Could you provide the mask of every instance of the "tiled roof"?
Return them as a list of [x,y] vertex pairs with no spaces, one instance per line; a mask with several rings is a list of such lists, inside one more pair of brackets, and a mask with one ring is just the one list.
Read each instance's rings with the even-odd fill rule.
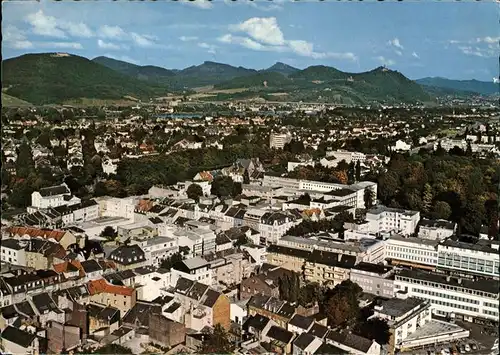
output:
[[28,227],[8,227],[8,232],[14,235],[20,235],[18,236],[28,235],[33,238],[34,237],[41,237],[47,239],[53,239],[59,242],[63,237],[66,233],[65,231],[45,229],[34,228]]
[[129,287],[123,286],[112,285],[108,283],[103,279],[98,279],[100,280],[88,281],[88,287],[91,295],[103,293],[109,293],[121,295],[126,296],[132,296],[135,290]]

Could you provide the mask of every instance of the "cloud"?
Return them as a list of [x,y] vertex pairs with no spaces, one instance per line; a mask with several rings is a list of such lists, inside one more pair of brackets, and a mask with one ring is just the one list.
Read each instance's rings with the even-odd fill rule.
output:
[[412,55],[414,58],[420,59],[419,55],[415,52],[413,52]]
[[97,44],[99,48],[104,49],[115,50],[119,50],[124,49],[120,45],[109,42],[106,42],[100,39],[98,39]]
[[284,9],[283,5],[285,1],[283,0],[275,0],[270,4],[265,4],[262,2],[258,3],[253,1],[242,1],[224,0],[224,3],[229,6],[233,6],[244,5],[252,7],[255,9],[266,12],[275,11],[280,11]]
[[68,38],[64,30],[60,28],[58,22],[56,18],[51,16],[45,15],[43,11],[39,10],[39,12],[28,14],[24,20],[32,26],[32,33],[42,36],[61,38]]
[[213,45],[203,42],[202,43],[198,43],[198,46],[201,48],[207,49],[207,52],[211,54],[216,54],[216,52],[217,46]]
[[375,57],[380,63],[384,65],[391,66],[395,64],[396,64],[394,60],[388,59],[382,56]]
[[213,6],[212,2],[207,0],[191,0],[193,1],[187,0],[180,0],[181,3],[187,4],[200,9],[211,9]]
[[401,45],[401,44],[398,38],[395,38],[393,39],[389,41],[388,40],[388,45],[390,45],[397,48],[401,49],[401,50],[405,48]]
[[395,52],[398,56],[402,56],[403,54],[401,51],[397,50],[395,50]]
[[492,44],[497,43],[497,45],[500,41],[500,37],[493,37],[487,36],[483,38],[478,38],[477,37],[476,42],[480,42]]
[[99,37],[103,38],[119,40],[127,39],[128,35],[127,34],[122,28],[118,26],[114,26],[104,25],[105,26],[101,26],[98,33]]
[[137,46],[142,47],[152,47],[156,45],[154,41],[155,36],[154,38],[153,36],[141,35],[137,33],[131,31],[130,35],[132,40]]
[[36,42],[36,47],[44,48],[65,49],[81,50],[83,47],[80,43],[76,42]]
[[76,37],[90,38],[94,36],[94,34],[92,30],[85,24],[80,22],[80,23],[63,22],[58,26],[61,28],[67,31],[69,35]]
[[300,56],[309,57],[315,59],[331,58],[340,59],[344,59],[356,61],[357,57],[352,53],[316,52],[313,44],[304,40],[286,40],[280,28],[275,17],[263,18],[254,17],[247,20],[239,24],[228,26],[231,32],[243,33],[247,36],[237,36],[230,34],[226,34],[218,38],[219,42],[231,44],[236,44],[252,50],[261,51],[284,52],[290,52]]
[[485,58],[492,57],[496,56],[497,54],[495,50],[488,47],[488,48],[475,47],[469,46],[459,46],[458,48],[463,54],[473,56],[481,57]]
[[198,37],[194,36],[182,36],[178,38],[180,39],[180,40],[184,42],[193,41],[199,40],[198,39]]
[[242,23],[235,25],[230,25],[230,30],[237,32],[244,32],[252,38],[264,44],[275,45],[283,45],[285,41],[283,34],[277,23],[276,17],[265,18],[261,18],[255,17],[247,20]]
[[24,31],[22,31],[14,26],[9,25],[3,29],[2,33],[4,44],[7,47],[15,49],[28,49],[33,48],[33,43],[27,40],[26,36]]

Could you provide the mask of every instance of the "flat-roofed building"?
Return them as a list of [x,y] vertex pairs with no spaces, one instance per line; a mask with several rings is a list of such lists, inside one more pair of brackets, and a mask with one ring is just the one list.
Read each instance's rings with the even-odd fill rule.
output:
[[457,227],[456,223],[450,221],[439,219],[441,220],[432,220],[423,218],[425,219],[420,220],[418,228],[418,237],[423,239],[438,240],[442,240],[451,236],[455,233]]
[[438,261],[438,241],[426,239],[410,237],[404,237],[400,235],[393,235],[386,240],[385,249],[385,258],[395,265],[402,265],[431,270],[436,268]]
[[438,256],[437,265],[438,269],[447,270],[465,274],[473,274],[498,279],[500,267],[499,241],[492,241],[481,239],[476,239],[469,242],[460,241],[455,237],[451,237],[439,244],[437,248]]
[[366,219],[369,223],[369,230],[373,233],[380,233],[386,231],[394,231],[406,236],[413,235],[415,232],[420,219],[420,212],[386,207],[381,205],[380,205],[367,211],[366,215]]
[[384,297],[394,297],[394,272],[393,267],[384,265],[361,262],[350,269],[350,280],[358,284],[362,288],[364,292]]
[[496,322],[499,322],[499,291],[500,283],[495,280],[472,280],[448,276],[440,273],[418,270],[405,270],[397,272],[394,282],[396,291],[406,291],[409,297],[414,297],[429,300],[433,307],[433,312],[440,316],[462,319],[469,321],[476,319],[485,319]]

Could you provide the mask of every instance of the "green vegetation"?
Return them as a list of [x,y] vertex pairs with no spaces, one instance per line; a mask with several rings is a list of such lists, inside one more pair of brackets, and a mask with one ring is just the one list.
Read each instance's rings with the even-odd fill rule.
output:
[[2,106],[7,107],[17,107],[28,106],[32,106],[32,104],[28,102],[12,96],[2,93],[1,98]]
[[215,324],[214,328],[210,332],[206,334],[202,343],[199,349],[199,353],[204,354],[230,354],[234,352],[235,347],[234,343],[230,340],[228,332],[219,324]]
[[480,81],[476,80],[453,80],[437,77],[429,77],[416,80],[418,84],[433,88],[448,89],[455,91],[462,92],[477,93],[485,95],[492,95],[500,93],[500,88],[498,83]]
[[82,57],[71,55],[62,56],[54,53],[47,53],[43,54],[28,54],[3,61],[2,66],[3,80],[2,85],[6,94],[37,104],[61,103],[67,100],[82,98],[119,99],[127,95],[147,99],[158,94],[165,94],[165,90],[158,89],[140,81],[131,78]]
[[459,224],[459,233],[469,233],[477,236],[483,224],[489,227],[488,234],[493,237],[498,237],[498,192],[497,187],[500,181],[500,162],[493,158],[479,158],[465,155],[463,151],[452,150],[448,155],[442,149],[438,149],[434,154],[430,154],[425,151],[411,156],[394,155],[389,164],[387,172],[378,177],[378,197],[385,205],[423,211],[422,215],[427,217],[449,219]]

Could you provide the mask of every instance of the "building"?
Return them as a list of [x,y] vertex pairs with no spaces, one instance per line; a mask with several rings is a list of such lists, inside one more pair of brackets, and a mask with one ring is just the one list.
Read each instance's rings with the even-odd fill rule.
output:
[[457,277],[453,277],[438,273],[418,270],[410,270],[402,269],[395,276],[394,283],[396,291],[403,291],[407,292],[409,297],[415,297],[430,301],[433,308],[433,312],[437,315],[452,318],[462,319],[466,321],[472,321],[476,319],[493,321],[498,323],[499,319],[499,295],[498,291],[500,286],[499,281],[493,280],[473,280]]
[[173,265],[171,270],[172,274],[172,282],[175,283],[182,278],[187,279],[192,281],[196,281],[206,285],[212,285],[213,281],[213,277],[209,262],[204,259],[200,257],[195,257],[184,260],[178,262]]
[[254,295],[260,295],[272,297],[279,297],[279,279],[284,276],[291,274],[288,270],[278,267],[273,267],[275,268],[267,269],[262,273],[255,275],[253,275],[248,278],[241,281],[240,288],[240,299],[246,299],[251,297]]
[[369,224],[369,229],[371,233],[377,233],[394,231],[394,232],[399,233],[405,236],[409,236],[414,234],[420,219],[420,213],[417,211],[412,211],[393,208],[389,208],[384,206],[377,206],[367,211],[366,218]]
[[60,244],[65,250],[71,245],[76,243],[79,241],[76,236],[69,231],[63,230],[58,230],[37,228],[27,227],[14,226],[8,228],[7,232],[11,238],[20,239],[35,239],[33,238],[43,239],[51,242]]
[[137,245],[122,245],[112,251],[109,256],[109,260],[114,262],[118,270],[125,270],[132,269],[150,264],[153,260],[147,260],[145,252]]
[[30,332],[11,326],[6,327],[1,334],[1,342],[3,353],[18,354],[36,354],[40,352],[40,343],[38,337],[35,332]]
[[51,207],[55,207],[74,204],[80,202],[80,199],[71,195],[71,192],[68,186],[64,182],[63,184],[51,187],[43,188],[38,191],[33,192],[31,196],[32,203],[31,204],[33,209],[46,209]]
[[418,298],[408,297],[406,293],[402,292],[397,292],[396,297],[388,300],[382,301],[374,307],[374,313],[371,317],[386,320],[390,328],[391,336],[389,342],[389,353],[393,354],[396,349],[401,349],[402,342],[419,328],[431,321],[431,305],[429,301]]
[[438,256],[437,265],[438,269],[464,274],[471,274],[490,277],[498,280],[500,267],[499,246],[499,242],[480,239],[473,239],[468,242],[460,241],[456,237],[452,237],[445,240],[437,246],[437,252]]
[[270,135],[269,142],[269,146],[272,150],[272,148],[277,149],[283,149],[285,145],[286,144],[290,142],[291,142],[292,138],[290,134],[288,133],[273,133],[273,131]]
[[98,280],[91,281],[87,283],[90,295],[90,300],[101,305],[117,308],[120,312],[120,314],[126,314],[136,304],[137,298],[137,291],[132,287],[122,286],[110,284],[104,279],[100,279]]
[[430,220],[425,218],[420,221],[418,229],[418,237],[423,239],[438,240],[442,240],[452,236],[455,232],[457,227],[456,223],[445,220]]
[[394,297],[394,281],[392,277],[394,275],[394,271],[392,267],[378,264],[373,264],[362,262],[350,268],[350,280],[358,284],[362,288],[364,292],[384,297]]
[[152,266],[159,267],[162,261],[178,251],[179,250],[177,240],[173,238],[162,236],[155,236],[157,237],[150,238],[140,241],[135,241],[132,243],[139,245],[144,252],[147,260]]
[[340,254],[319,250],[313,250],[306,261],[304,269],[304,275],[306,279],[311,282],[316,282],[331,287],[335,287],[343,281],[349,279],[350,270],[356,263],[356,256]]
[[403,265],[425,269],[432,270],[436,268],[438,261],[438,242],[437,240],[408,237],[406,238],[400,235],[393,235],[386,240],[386,251],[385,253],[386,259],[395,265]]

